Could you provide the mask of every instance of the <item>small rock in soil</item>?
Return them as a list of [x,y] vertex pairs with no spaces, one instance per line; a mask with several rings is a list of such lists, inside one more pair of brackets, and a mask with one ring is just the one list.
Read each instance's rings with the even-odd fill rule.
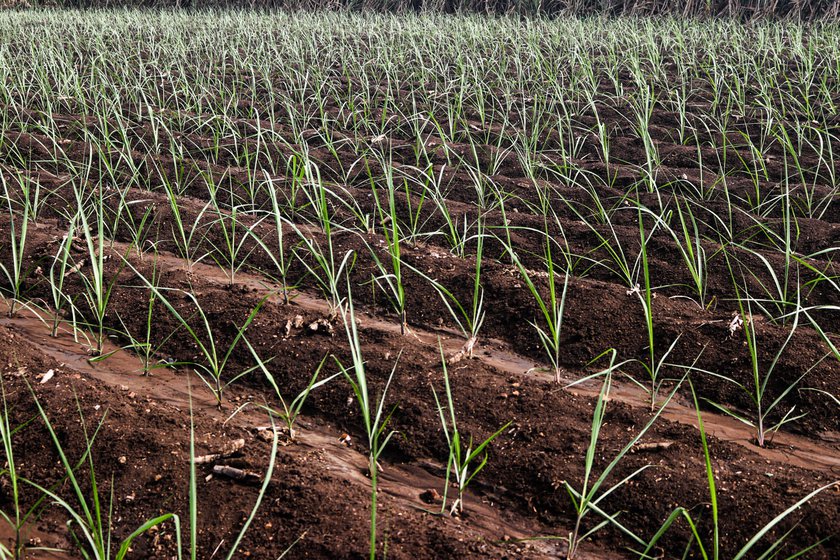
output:
[[438,504],[442,502],[442,498],[440,494],[434,489],[428,489],[419,495],[420,500],[427,504]]

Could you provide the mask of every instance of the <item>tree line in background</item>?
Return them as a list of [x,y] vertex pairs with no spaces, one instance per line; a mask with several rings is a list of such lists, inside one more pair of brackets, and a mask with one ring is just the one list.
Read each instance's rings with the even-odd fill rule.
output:
[[840,14],[840,0],[0,0],[0,7],[25,6],[40,6],[82,8],[144,7],[149,8],[195,8],[199,9],[224,8],[336,10],[367,10],[399,13],[412,12],[475,13],[522,15],[591,15],[595,14],[618,15],[674,15],[690,17],[731,17],[747,20],[767,18],[786,18],[807,21],[838,18]]

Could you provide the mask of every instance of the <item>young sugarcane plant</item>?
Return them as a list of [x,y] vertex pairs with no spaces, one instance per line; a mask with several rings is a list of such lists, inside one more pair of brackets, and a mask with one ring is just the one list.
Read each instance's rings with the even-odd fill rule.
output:
[[[121,223],[128,231],[130,240],[130,244],[134,249],[138,257],[142,262],[147,247],[154,247],[155,242],[151,241],[149,238],[151,226],[154,222],[156,207],[150,200],[143,199],[130,201],[125,203],[127,210],[124,214],[125,218]],[[131,211],[130,207],[135,205],[146,206],[138,220]]]
[[[649,542],[645,544],[645,549],[639,554],[640,558],[651,558],[660,539],[664,536],[675,521],[681,518],[687,522],[691,531],[691,538],[682,557],[688,557],[692,545],[696,543],[699,549],[700,555],[704,560],[721,560],[720,541],[719,510],[715,479],[715,474],[703,421],[694,387],[689,381],[697,417],[704,457],[709,490],[712,519],[712,542],[704,541],[699,532],[700,519],[695,519],[687,509],[681,506],[673,511]],[[840,486],[840,480],[836,480],[812,491],[767,523],[731,558],[735,560],[743,560],[749,558],[769,559],[777,557],[790,531],[785,532],[781,537],[771,543],[763,553],[759,550],[754,551],[767,534],[786,518],[823,491]],[[791,560],[805,555],[828,539],[823,539],[786,557]]]
[[[292,154],[288,159],[286,163],[285,175],[290,179],[289,193],[286,197],[286,202],[285,207],[289,215],[290,220],[295,221],[298,214],[307,204],[298,204],[298,195],[306,180],[307,171],[305,162],[308,158],[308,150],[301,154]],[[269,187],[273,190],[273,184]],[[276,192],[274,196],[276,202]]]
[[[274,390],[282,406],[282,411],[267,405],[256,405],[275,417],[281,418],[287,431],[289,441],[295,441],[297,433],[295,424],[307,399],[313,390],[325,385],[342,374],[342,372],[336,373],[324,379],[318,380],[321,371],[329,356],[328,354],[322,359],[305,388],[289,402],[284,397],[274,377],[268,369],[266,364],[271,360],[263,360],[245,336],[242,340],[248,348],[263,374]],[[244,403],[227,420],[234,416],[252,403]]]
[[[31,481],[25,481],[59,505],[71,517],[67,524],[72,530],[75,526],[81,534],[81,539],[75,531],[71,531],[71,535],[82,556],[88,560],[123,560],[127,555],[134,540],[154,527],[175,517],[170,513],[151,518],[143,523],[119,543],[119,547],[115,555],[111,547],[111,538],[114,528],[113,512],[114,484],[111,479],[110,501],[104,511],[96,475],[92,451],[93,444],[106,419],[107,413],[103,414],[93,433],[89,434],[79,400],[76,401],[85,442],[84,455],[75,466],[71,463],[64,450],[61,440],[42,405],[30,387],[36,406],[59,457],[67,483],[73,491],[74,500],[68,500],[58,495],[55,489],[49,489]],[[85,491],[76,473],[85,462],[89,471],[90,497]]]
[[[541,326],[536,320],[531,323],[536,330],[551,365],[556,384],[562,383],[561,360],[561,333],[569,284],[571,264],[568,251],[559,246],[557,239],[546,232],[543,245],[543,262],[546,268],[547,293],[544,297],[534,278],[539,274],[527,269],[516,252],[510,245],[506,249],[537,305],[546,327]],[[566,263],[561,287],[558,280],[559,273],[555,259],[555,254],[552,250],[552,243],[558,244],[558,248]]]
[[345,367],[336,356],[335,360],[343,374],[350,384],[360,411],[369,451],[368,456],[368,467],[371,483],[371,520],[369,546],[369,559],[375,560],[377,552],[377,499],[379,466],[378,460],[394,433],[387,428],[392,412],[385,413],[385,404],[387,393],[394,376],[399,357],[393,367],[380,396],[374,400],[369,393],[367,373],[357,327],[349,281],[347,285],[348,294],[347,299],[341,303],[341,314],[348,340],[352,363],[349,367]]
[[49,269],[49,284],[51,301],[53,308],[53,317],[50,334],[53,338],[57,337],[64,306],[68,304],[73,306],[73,303],[64,291],[64,282],[68,275],[68,265],[73,239],[75,234],[76,220],[75,215],[70,221],[67,233],[65,234]]
[[[180,364],[168,362],[155,362],[154,359],[160,349],[174,336],[180,331],[181,325],[166,336],[159,343],[155,343],[153,335],[158,327],[154,314],[157,301],[157,290],[149,290],[149,296],[146,308],[146,314],[144,328],[139,338],[134,336],[129,327],[117,312],[117,317],[122,327],[121,332],[129,338],[129,344],[123,347],[134,351],[141,360],[143,376],[149,376],[154,369],[172,367]],[[151,278],[152,284],[159,289],[160,271],[155,260]]]
[[[676,198],[674,202],[679,222],[679,228],[672,228],[663,222],[662,224],[667,233],[671,236],[682,258],[685,269],[690,275],[691,283],[685,285],[692,290],[697,305],[702,309],[708,309],[707,295],[708,289],[708,258],[702,243],[702,238],[699,232],[699,223],[691,207],[691,203]],[[640,208],[643,212],[648,213],[659,223],[663,218],[646,208]]]
[[[75,190],[77,215],[79,222],[79,233],[83,238],[87,250],[84,258],[75,264],[71,270],[75,271],[81,279],[84,287],[83,296],[94,321],[94,347],[92,348],[94,356],[100,356],[104,345],[106,316],[112,292],[122,267],[117,270],[110,279],[106,278],[106,262],[110,257],[106,254],[109,244],[105,234],[105,188],[101,184],[96,187],[90,209],[85,204],[82,185],[78,185]],[[89,275],[82,272],[90,270]]]
[[172,221],[172,238],[180,257],[187,261],[188,271],[192,272],[193,266],[205,258],[210,253],[198,254],[201,244],[206,234],[198,236],[199,226],[211,206],[210,200],[204,205],[192,221],[192,226],[187,225],[189,219],[182,214],[180,196],[176,188],[165,176],[161,175],[164,180],[164,187],[169,205]]
[[[158,287],[141,273],[127,260],[122,260],[154,295],[155,300],[160,301],[183,328],[194,343],[204,361],[203,363],[195,362],[191,363],[200,379],[211,391],[220,409],[222,408],[224,390],[235,381],[257,369],[258,365],[245,369],[226,381],[222,381],[222,376],[235,349],[244,336],[246,331],[270,296],[270,294],[263,297],[254,307],[241,326],[234,326],[235,335],[227,349],[218,346],[211,323],[196,297],[191,293],[173,288]],[[181,314],[169,298],[165,297],[165,292],[178,293],[190,300],[195,308],[195,312],[188,317]],[[190,322],[194,317],[198,317],[199,326],[195,329]]]
[[[799,326],[800,312],[790,314],[793,319],[788,334],[769,364],[762,367],[756,322],[752,312],[752,300],[747,296],[742,297],[741,289],[734,283],[738,304],[738,308],[750,361],[750,371],[749,382],[743,383],[733,378],[712,371],[702,370],[698,371],[721,379],[735,385],[747,395],[754,408],[750,415],[744,414],[726,405],[705,399],[713,407],[747,425],[755,430],[756,442],[759,447],[765,447],[769,435],[771,440],[773,434],[786,424],[802,418],[805,414],[795,414],[796,405],[786,411],[779,421],[768,426],[768,420],[771,414],[782,405],[782,401],[797,388],[800,382],[824,360],[826,355],[785,387],[772,401],[768,403],[768,384],[775,374],[781,358],[794,336]],[[801,309],[798,301],[797,308]]]
[[[588,189],[595,202],[595,207],[591,208],[585,205],[583,209],[569,199],[564,197],[563,201],[574,214],[578,220],[586,226],[598,241],[588,254],[595,255],[599,252],[606,253],[606,258],[597,258],[597,256],[585,256],[584,259],[592,262],[592,266],[601,266],[613,274],[625,285],[630,289],[634,289],[634,280],[633,273],[636,263],[630,260],[629,256],[625,251],[625,247],[614,220],[614,214],[629,201],[630,190],[620,198],[620,203],[607,208],[603,204],[598,189]],[[547,213],[547,209],[540,212],[544,215]]]
[[284,305],[289,305],[289,293],[288,276],[291,260],[286,258],[285,247],[284,227],[286,223],[278,197],[277,190],[266,172],[265,190],[268,194],[271,204],[269,212],[269,218],[273,225],[274,232],[276,236],[276,249],[263,240],[255,231],[253,227],[249,228],[249,233],[251,237],[262,249],[265,254],[275,266],[281,286],[281,294]]
[[[392,308],[397,314],[400,326],[400,334],[405,335],[409,332],[406,307],[406,296],[403,283],[401,263],[397,265],[394,261],[400,259],[399,248],[395,248],[396,254],[389,250],[389,256],[392,262],[391,269],[378,257],[376,245],[365,242],[378,273],[369,283],[375,283],[384,293]],[[394,248],[390,247],[386,250]]]
[[[337,262],[332,238],[328,236],[326,243],[327,247],[324,251],[321,246],[314,238],[306,236],[296,225],[289,223],[300,237],[299,249],[295,251],[295,255],[315,280],[328,304],[328,316],[331,321],[337,318],[340,313],[343,297],[339,288],[342,276],[350,271],[355,263],[356,253],[352,250],[348,250],[341,259]],[[302,252],[306,252],[315,262],[310,263]]]
[[11,252],[11,262],[9,267],[0,262],[0,268],[3,272],[8,283],[7,289],[10,295],[8,317],[14,317],[17,311],[17,307],[22,301],[22,290],[25,277],[24,270],[24,252],[26,247],[29,218],[31,211],[31,205],[29,189],[29,183],[22,178],[18,178],[23,207],[19,214],[15,209],[15,197],[6,180],[4,174],[0,171],[0,181],[3,185],[4,197],[8,211],[9,245]]
[[38,417],[32,418],[20,425],[14,427],[11,422],[12,412],[8,402],[4,382],[0,376],[0,397],[2,397],[2,410],[0,410],[0,440],[3,450],[4,463],[0,470],[0,477],[6,487],[6,497],[12,510],[10,514],[0,509],[0,518],[7,525],[7,529],[11,531],[10,548],[4,543],[0,543],[0,558],[14,560],[25,559],[26,541],[26,528],[31,517],[35,516],[45,498],[43,496],[30,505],[25,505],[21,493],[21,487],[27,481],[21,477],[16,465],[14,438],[18,433]]
[[424,211],[426,199],[428,195],[428,185],[432,180],[429,176],[430,171],[425,171],[415,167],[404,165],[398,170],[394,169],[393,172],[399,172],[402,176],[402,190],[407,218],[401,221],[401,232],[406,243],[413,246],[432,236],[438,232],[428,232],[424,230],[431,218],[428,210]]
[[208,238],[208,243],[213,249],[211,257],[228,277],[228,286],[234,286],[236,273],[244,267],[254,248],[247,249],[246,244],[253,231],[264,218],[261,218],[249,226],[245,226],[242,222],[240,214],[240,206],[234,203],[232,193],[229,208],[225,208],[221,203],[218,196],[218,188],[211,173],[206,173],[206,180],[215,217],[207,226],[213,228],[221,234],[221,242],[217,244]]
[[663,383],[661,376],[663,366],[668,355],[672,352],[680,337],[675,339],[662,357],[657,360],[655,345],[653,306],[654,293],[650,274],[648,254],[648,244],[659,225],[664,223],[660,218],[647,234],[644,224],[644,214],[649,211],[638,205],[638,217],[640,237],[640,258],[636,261],[640,266],[638,271],[642,276],[643,286],[637,282],[633,288],[627,291],[628,296],[637,295],[642,305],[648,341],[647,354],[645,360],[637,360],[650,380],[643,383],[635,381],[639,386],[649,394],[650,411],[655,411],[659,391]]
[[380,274],[373,279],[382,288],[399,318],[401,335],[406,335],[407,329],[406,294],[404,289],[401,252],[402,233],[399,226],[399,219],[396,206],[395,189],[393,177],[393,167],[383,161],[382,164],[385,170],[387,195],[387,211],[380,199],[379,192],[371,176],[371,187],[378,212],[382,233],[384,237],[390,262],[390,270],[379,258],[376,247],[368,244],[369,251]]
[[424,191],[423,198],[427,197],[444,222],[442,233],[450,247],[451,252],[462,259],[466,256],[466,248],[467,242],[470,237],[469,232],[472,226],[466,214],[463,215],[463,220],[459,222],[458,216],[453,214],[450,201],[447,197],[449,192],[444,192],[442,184],[446,165],[442,165],[437,177],[433,174],[433,168],[429,168],[427,184],[423,185]]
[[[641,430],[610,462],[598,476],[593,470],[601,431],[605,423],[606,415],[606,408],[611,388],[613,372],[622,364],[616,364],[616,351],[609,351],[610,365],[599,374],[604,376],[603,384],[595,404],[589,444],[586,451],[584,466],[584,478],[580,487],[576,488],[568,481],[563,481],[563,485],[571,499],[575,514],[575,528],[569,533],[567,559],[571,560],[576,557],[583,542],[601,529],[611,524],[623,533],[642,546],[647,544],[644,540],[618,522],[618,513],[612,514],[605,511],[600,505],[610,494],[626,485],[639,474],[654,465],[646,465],[636,470],[606,490],[600,491],[617,466],[653,425],[668,405],[681,385],[681,380],[665,401]],[[604,519],[588,530],[584,529],[583,523],[590,513],[594,513]]]
[[[315,280],[328,303],[330,320],[336,319],[339,314],[343,297],[340,290],[342,276],[351,269],[355,263],[356,253],[352,250],[346,251],[340,259],[335,246],[334,225],[327,196],[328,191],[321,181],[320,172],[315,164],[308,164],[307,171],[309,189],[305,191],[310,200],[317,224],[325,238],[325,247],[321,246],[314,236],[310,236],[300,227],[293,222],[285,220],[293,229],[300,239],[295,255]],[[308,256],[315,262],[309,262]]]
[[442,346],[439,340],[439,346],[443,370],[446,400],[446,406],[443,405],[433,385],[432,390],[443,430],[449,450],[441,511],[445,514],[447,506],[447,497],[451,478],[454,477],[458,495],[449,510],[450,515],[463,515],[465,492],[470,483],[486,465],[488,461],[488,455],[486,449],[502,432],[510,426],[511,422],[507,423],[473,449],[473,441],[471,437],[465,449],[457,424],[453,400],[446,363]]
[[455,354],[449,358],[450,363],[454,363],[464,358],[472,359],[478,339],[478,334],[485,319],[484,296],[484,290],[481,280],[481,276],[484,242],[486,236],[483,217],[479,217],[477,224],[477,234],[468,241],[474,238],[476,242],[475,269],[473,277],[472,298],[465,306],[455,293],[451,291],[440,282],[424,273],[407,262],[403,264],[428,281],[438,293],[441,299],[466,340],[461,349]]

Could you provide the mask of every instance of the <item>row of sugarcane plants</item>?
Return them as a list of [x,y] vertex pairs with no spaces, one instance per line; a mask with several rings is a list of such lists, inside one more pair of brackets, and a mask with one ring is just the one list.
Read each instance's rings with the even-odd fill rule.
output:
[[[498,0],[491,2],[475,0],[337,0],[219,0],[165,0],[155,5],[161,8],[213,9],[310,10],[331,10],[381,12],[402,14],[411,13],[476,13],[490,15],[555,16],[630,15],[634,16],[669,15],[703,18],[723,17],[753,20],[784,18],[806,21],[832,20],[840,17],[840,6],[830,0],[812,0],[808,2],[797,0],[778,0],[771,2],[748,0],[663,0],[656,1],[636,0]],[[71,0],[20,2],[16,0],[11,5],[59,6],[67,8],[108,8],[145,7],[144,3],[138,0]]]
[[[463,336],[463,348],[445,361],[471,358],[494,314],[485,290],[503,269],[520,288],[538,358],[558,384],[602,380],[583,485],[566,487],[578,517],[569,538],[569,557],[592,531],[614,524],[648,552],[658,542],[633,534],[598,505],[611,491],[604,482],[635,440],[600,474],[592,471],[612,379],[619,374],[646,392],[655,420],[685,380],[718,377],[743,392],[748,408],[708,399],[708,404],[752,427],[759,446],[803,413],[789,403],[804,389],[836,404],[832,390],[807,387],[808,374],[840,356],[833,338],[838,287],[831,237],[815,242],[802,233],[805,226],[836,220],[836,128],[838,28],[787,23],[744,26],[731,22],[684,23],[676,20],[557,21],[321,14],[50,13],[0,13],[0,28],[10,38],[0,46],[0,180],[2,184],[2,289],[12,317],[24,308],[42,315],[55,336],[64,326],[89,345],[95,360],[107,360],[109,337],[139,354],[144,373],[161,366],[190,366],[222,406],[225,388],[245,376],[262,376],[274,388],[282,406],[270,409],[294,435],[294,422],[311,389],[347,380],[362,411],[372,484],[371,555],[376,554],[377,463],[390,439],[387,391],[371,395],[352,300],[385,303],[402,333],[430,328],[411,305],[413,291],[432,295]],[[337,377],[313,375],[305,391],[289,402],[249,333],[266,307],[313,290],[323,297],[328,320],[346,329],[351,361],[336,363]],[[577,288],[593,282],[609,283],[637,307],[646,343],[635,355],[618,357],[606,333],[592,362],[609,357],[610,366],[579,379],[566,379],[563,325]],[[666,319],[657,315],[656,295],[691,301],[697,315],[716,321],[728,316],[729,334],[743,340],[749,371],[738,376],[714,369],[701,354],[677,361],[682,335],[658,345]],[[198,294],[166,284],[161,261],[174,256],[186,264],[188,279],[198,266],[216,266],[230,287],[257,274],[273,283],[227,337]],[[458,490],[450,511],[464,508],[464,490],[486,461],[485,451],[500,430],[482,443],[462,442],[447,376],[433,397],[450,450],[446,471]],[[804,333],[821,340],[824,354],[779,389],[774,381],[793,343]],[[145,296],[141,322],[112,310],[120,290]],[[439,274],[424,256],[441,253],[469,272],[469,280]],[[193,341],[193,356],[166,356],[164,351],[173,336]],[[102,558],[102,525],[86,514],[75,521],[100,532],[89,540]],[[37,232],[48,223],[61,230],[45,256]],[[704,557],[718,556],[718,544],[694,533]],[[744,545],[744,558],[781,517]],[[766,334],[784,332],[783,344],[764,348]],[[663,246],[676,273],[663,277]],[[35,25],[47,28],[36,43],[26,30]],[[687,510],[677,510],[664,528],[680,516],[695,526]],[[174,329],[161,335],[162,316]]]
[[[766,435],[798,417],[791,408],[781,413],[781,421],[767,425],[768,417],[778,417],[787,395],[800,389],[800,382],[826,359],[837,358],[837,350],[819,317],[839,309],[829,302],[804,303],[813,292],[838,291],[828,248],[807,256],[794,250],[797,222],[791,215],[790,189],[779,202],[784,215],[772,228],[756,217],[752,236],[763,235],[777,244],[761,250],[725,237],[698,218],[689,201],[675,197],[665,204],[657,193],[647,206],[643,181],[621,195],[621,205],[594,218],[548,184],[536,184],[537,203],[513,196],[474,171],[475,190],[491,192],[484,203],[453,217],[449,200],[441,194],[439,177],[430,177],[419,197],[395,180],[392,162],[365,160],[369,181],[370,214],[359,207],[342,217],[342,208],[359,200],[322,181],[318,166],[303,152],[292,160],[291,188],[280,190],[270,177],[258,187],[270,203],[265,209],[222,205],[220,187],[207,183],[207,199],[187,206],[171,191],[155,198],[161,205],[149,204],[147,191],[111,188],[90,179],[90,168],[53,192],[44,193],[36,180],[19,173],[0,177],[8,225],[5,234],[7,260],[0,264],[11,317],[23,306],[38,306],[52,313],[51,332],[56,336],[62,314],[75,327],[86,326],[93,354],[101,356],[108,333],[122,338],[141,354],[146,372],[155,365],[155,355],[169,338],[153,340],[151,328],[160,309],[169,312],[199,350],[192,363],[221,405],[228,361],[268,297],[253,308],[227,345],[216,339],[216,328],[196,297],[187,291],[188,310],[173,303],[176,289],[159,285],[157,269],[142,275],[130,257],[157,265],[157,251],[168,248],[187,263],[188,274],[201,261],[215,262],[231,287],[243,266],[258,266],[279,285],[282,301],[289,303],[290,284],[317,289],[326,301],[329,320],[337,320],[346,292],[344,278],[351,275],[358,258],[372,264],[370,277],[364,279],[392,310],[404,335],[409,330],[408,280],[421,279],[412,288],[436,294],[465,341],[457,357],[472,357],[487,316],[483,273],[488,245],[521,281],[528,295],[533,334],[557,383],[564,383],[563,324],[568,301],[574,298],[573,280],[583,282],[605,270],[637,304],[647,342],[631,379],[647,392],[653,410],[661,387],[673,380],[665,372],[682,369],[719,377],[742,388],[753,403],[748,416],[712,403],[755,428],[758,444],[764,446]],[[729,336],[742,330],[751,363],[748,382],[690,363],[678,364],[669,358],[681,339],[677,335],[664,352],[657,353],[656,295],[669,289],[695,303],[699,314],[714,319],[710,308],[718,301],[709,295],[710,269],[717,262],[732,290],[727,302],[734,307]],[[768,383],[789,344],[803,327],[817,333],[825,344],[825,354],[778,394],[767,391]],[[120,273],[132,270],[150,297],[143,329],[129,328],[118,315],[109,319],[108,311],[114,288],[133,285],[119,282]],[[415,261],[402,258],[407,245],[414,253],[442,239],[470,273],[467,290],[459,278],[439,279]],[[48,258],[36,260],[26,252],[32,228],[43,214],[57,213],[66,230]],[[650,245],[663,240],[675,249],[687,282],[678,286],[657,286],[651,267]],[[755,315],[769,319],[770,329],[787,331],[786,340],[770,359],[765,359]],[[595,241],[590,248],[571,245],[557,201],[574,210],[578,229]],[[510,225],[507,207],[513,203],[528,207],[534,225]],[[411,232],[417,223],[435,221],[440,225],[421,241]],[[526,234],[537,250],[515,245],[513,237]],[[291,191],[307,200],[303,207],[282,197]],[[632,230],[622,220],[631,214],[637,250],[631,252]],[[384,171],[380,178],[371,170],[374,164]],[[114,241],[120,231],[128,243]],[[599,208],[605,202],[591,192]],[[353,216],[365,221],[354,228]],[[61,197],[61,207],[52,206]]]

